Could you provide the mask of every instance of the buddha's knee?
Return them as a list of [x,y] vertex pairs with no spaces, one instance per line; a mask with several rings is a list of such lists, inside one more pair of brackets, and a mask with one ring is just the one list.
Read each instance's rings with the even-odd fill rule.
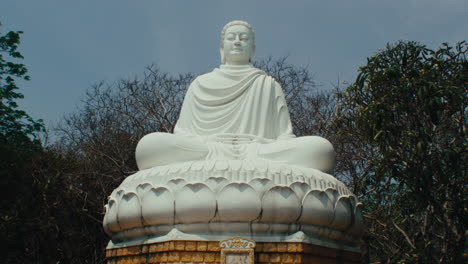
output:
[[313,152],[320,153],[330,153],[334,152],[334,149],[332,144],[326,139],[322,137],[318,136],[306,136],[302,137],[296,138],[297,141],[296,146],[305,150],[312,150]]
[[199,160],[205,158],[208,152],[208,148],[198,141],[188,138],[167,133],[156,132],[147,135],[142,138],[137,145],[135,154],[138,168],[141,170],[157,166],[165,165],[177,162],[182,162],[192,160]]
[[159,165],[163,162],[163,156],[165,152],[166,154],[171,147],[171,145],[174,141],[171,134],[157,132],[155,133],[148,134],[141,138],[137,145],[135,153],[138,168],[141,170],[153,167]]
[[318,169],[325,172],[329,172],[333,169],[335,162],[335,152],[332,144],[326,139],[319,136],[306,136],[304,137],[297,138],[296,146],[305,156],[310,163],[310,167]]

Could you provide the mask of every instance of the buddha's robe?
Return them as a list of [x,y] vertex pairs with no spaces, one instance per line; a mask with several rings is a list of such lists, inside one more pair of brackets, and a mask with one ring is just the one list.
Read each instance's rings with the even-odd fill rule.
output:
[[208,137],[221,134],[242,135],[254,138],[264,143],[282,139],[295,137],[293,133],[289,115],[282,89],[278,83],[263,71],[251,66],[230,66],[222,65],[220,68],[196,78],[188,89],[174,133],[179,135]]
[[292,126],[284,95],[280,85],[263,71],[249,65],[239,66],[223,65],[209,73],[197,77],[188,88],[181,110],[179,119],[175,127],[174,134],[160,133],[153,133],[146,136],[139,142],[136,152],[137,164],[142,169],[179,162],[197,160],[265,160],[315,168],[325,171],[329,170],[333,165],[334,152],[332,146],[327,140],[320,137],[304,137],[296,138],[292,131]]

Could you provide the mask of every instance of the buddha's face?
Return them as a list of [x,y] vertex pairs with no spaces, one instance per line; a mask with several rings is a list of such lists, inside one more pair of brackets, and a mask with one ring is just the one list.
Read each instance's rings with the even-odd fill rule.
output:
[[242,25],[233,25],[228,28],[225,33],[223,43],[222,53],[226,64],[237,65],[242,65],[249,64],[250,60],[254,54],[255,48],[252,33],[248,28]]

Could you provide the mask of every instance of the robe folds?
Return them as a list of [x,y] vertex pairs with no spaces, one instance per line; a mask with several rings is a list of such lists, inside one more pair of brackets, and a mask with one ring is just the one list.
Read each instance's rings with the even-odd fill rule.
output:
[[142,138],[136,148],[136,160],[140,170],[164,165],[173,164],[203,160],[220,161],[238,160],[255,162],[260,161],[288,164],[327,171],[333,167],[334,161],[334,150],[330,142],[323,138],[315,136],[309,136],[296,138],[292,131],[292,126],[284,95],[279,83],[262,71],[250,65],[238,66],[222,65],[209,73],[197,77],[189,87],[182,106],[180,115],[173,134],[165,133],[151,133]]
[[197,77],[188,88],[181,110],[179,119],[175,127],[174,134],[182,136],[209,138],[214,136],[227,135],[236,135],[254,138],[256,142],[265,143],[295,137],[292,131],[292,126],[284,95],[280,85],[263,71],[250,65],[237,66],[227,65],[222,65],[209,73]]

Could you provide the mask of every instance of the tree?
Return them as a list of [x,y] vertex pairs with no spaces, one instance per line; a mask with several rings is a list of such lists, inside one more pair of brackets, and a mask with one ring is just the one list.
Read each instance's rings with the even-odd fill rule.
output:
[[[24,59],[17,49],[20,42],[20,35],[24,32],[18,31],[11,31],[0,37],[0,96],[1,100],[0,107],[0,134],[3,146],[12,144],[16,144],[16,148],[20,147],[24,144],[28,145],[30,141],[29,137],[35,137],[37,132],[43,131],[43,125],[41,120],[35,121],[23,110],[19,110],[16,100],[24,97],[18,90],[15,80],[16,78],[27,80],[31,79],[27,74],[27,68],[22,64],[5,60],[9,57],[12,60]],[[7,58],[4,57],[6,54]]]
[[26,67],[22,64],[14,62],[24,57],[17,51],[22,31],[10,31],[4,35],[0,34],[0,155],[0,191],[2,195],[0,227],[2,250],[7,251],[1,254],[5,262],[9,262],[22,254],[27,247],[26,238],[30,232],[26,229],[29,223],[25,220],[31,217],[32,202],[36,198],[33,192],[34,179],[27,169],[33,155],[42,149],[37,137],[44,129],[41,119],[35,122],[25,111],[19,109],[16,101],[23,98],[15,81],[19,79],[29,80]]
[[465,42],[458,43],[455,48],[444,43],[436,52],[416,42],[401,41],[382,50],[367,60],[367,65],[361,68],[354,84],[338,94],[338,115],[334,123],[342,143],[340,150],[350,159],[342,163],[345,174],[352,175],[354,191],[366,205],[367,233],[365,238],[370,244],[373,259],[388,263],[462,263],[465,243],[467,194],[466,189],[468,182],[466,171],[467,158],[466,145],[466,123],[468,72],[467,52],[468,46]]

